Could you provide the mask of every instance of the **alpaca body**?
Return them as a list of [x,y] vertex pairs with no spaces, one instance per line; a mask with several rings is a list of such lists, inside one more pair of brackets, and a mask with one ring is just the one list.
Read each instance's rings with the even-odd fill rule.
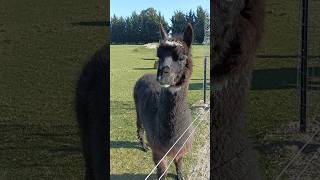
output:
[[106,153],[108,149],[107,124],[107,101],[108,103],[107,94],[107,65],[109,50],[109,46],[105,46],[99,50],[84,67],[77,84],[76,95],[76,113],[80,131],[80,135],[82,144],[83,154],[85,161],[85,166],[86,170],[85,177],[86,180],[102,180],[107,179],[108,174]]
[[212,95],[213,97],[212,126],[211,130],[213,139],[213,151],[210,153],[213,158],[211,169],[212,179],[245,180],[260,180],[260,175],[255,154],[251,144],[248,139],[245,127],[245,122],[252,70],[255,58],[255,52],[261,37],[263,25],[264,8],[263,0],[236,0],[232,1],[224,0],[216,0],[214,4],[216,9],[214,12],[216,17],[214,26],[216,30],[214,38],[215,44],[212,51],[214,57],[211,72],[213,77],[212,86],[214,90]]
[[167,173],[166,170],[167,166],[165,158],[161,161],[168,151],[170,156],[176,156],[174,159],[178,179],[183,179],[182,172],[182,159],[187,152],[191,148],[192,138],[186,139],[192,135],[192,125],[191,127],[192,117],[187,102],[187,98],[189,82],[192,72],[191,47],[193,36],[193,31],[190,23],[186,29],[182,38],[169,39],[161,25],[160,32],[162,40],[157,50],[157,56],[159,57],[157,75],[148,74],[143,76],[136,82],[133,93],[136,107],[137,121],[137,135],[143,149],[147,151],[147,146],[144,140],[144,133],[146,132],[148,143],[152,150],[153,159],[155,164],[160,163],[157,169],[157,174],[158,178],[165,179]]
[[[139,79],[136,84],[134,92],[134,96],[137,109],[138,122],[141,123],[142,127],[147,133],[147,139],[151,148],[164,155],[169,150],[185,131],[191,123],[192,120],[191,113],[188,107],[187,102],[186,95],[188,87],[181,87],[181,89],[177,91],[169,88],[161,88],[160,84],[156,80],[156,75],[148,74]],[[174,155],[178,151],[192,131],[192,127],[190,127],[170,152],[169,155]],[[185,147],[190,147],[192,141],[190,137]],[[179,154],[183,154],[186,150],[182,150]]]

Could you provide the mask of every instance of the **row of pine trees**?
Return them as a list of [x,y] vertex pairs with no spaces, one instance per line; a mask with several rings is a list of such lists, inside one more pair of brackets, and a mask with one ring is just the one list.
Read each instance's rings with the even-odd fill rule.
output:
[[133,12],[131,16],[125,18],[123,17],[118,17],[114,15],[111,19],[111,44],[137,44],[154,42],[158,42],[160,37],[159,32],[159,23],[161,22],[167,31],[168,32],[172,31],[172,34],[175,34],[183,32],[187,22],[191,23],[193,27],[194,31],[194,41],[197,43],[202,43],[204,39],[204,27],[205,19],[210,15],[203,8],[199,6],[194,13],[191,9],[187,14],[180,11],[175,11],[174,14],[170,20],[172,25],[169,27],[162,14],[158,12],[153,8],[149,8],[140,12],[140,14]]

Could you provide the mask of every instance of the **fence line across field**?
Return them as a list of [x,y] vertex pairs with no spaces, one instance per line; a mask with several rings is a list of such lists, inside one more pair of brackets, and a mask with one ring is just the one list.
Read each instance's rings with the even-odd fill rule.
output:
[[[191,180],[192,180],[196,173],[197,172],[201,169],[194,168],[192,171],[192,172],[188,179]],[[210,157],[210,146],[209,146],[203,151],[206,152],[202,154],[205,154],[206,157]],[[199,162],[199,160],[198,160],[196,164],[200,163]],[[206,168],[208,168],[207,166]]]
[[307,169],[312,162],[312,160],[314,160],[317,156],[319,154],[319,150],[318,148],[317,152],[315,152],[311,158],[309,160],[305,166],[299,174],[296,179],[296,180],[300,180],[300,178],[302,175]]
[[[309,160],[305,166],[299,174],[296,179],[296,180],[300,180],[300,179],[303,174],[312,163],[313,165],[313,160],[318,157],[319,157],[320,153],[320,148],[317,149],[317,150]],[[317,115],[316,115],[313,120],[313,122],[314,122],[318,125],[320,126],[320,122],[316,120]]]
[[160,160],[148,175],[149,176],[146,176],[145,180],[147,180],[152,174],[164,159],[169,153],[177,143],[187,131],[192,125],[197,119],[198,121],[198,119],[202,113],[203,112],[199,112],[197,115],[197,116],[181,135],[177,140],[170,148],[166,153]]
[[202,124],[199,122],[203,121],[204,117],[206,117],[206,116],[210,110],[209,108],[207,111],[206,109],[206,111],[202,117],[201,121],[198,122],[198,123],[190,134],[187,138],[186,140],[177,152],[170,162],[165,170],[159,178],[160,180],[168,170],[170,166],[179,153],[182,149],[188,140],[195,131],[196,129],[199,125],[200,124]]
[[[275,179],[276,180],[278,180],[289,167],[295,160],[298,156],[307,146],[308,145],[309,145],[313,138],[320,132],[320,128],[319,127],[316,131],[308,140],[300,149],[292,158],[285,167]],[[316,120],[316,117],[318,117],[318,114],[316,114],[312,119],[312,121],[318,122]],[[318,103],[318,108],[317,108],[318,110],[320,106],[319,105]]]
[[294,161],[298,156],[305,148],[309,143],[310,145],[310,143],[315,135],[317,135],[320,131],[320,129],[318,129],[309,139],[304,145],[294,156],[285,167],[280,173],[275,180],[278,180],[288,168]]

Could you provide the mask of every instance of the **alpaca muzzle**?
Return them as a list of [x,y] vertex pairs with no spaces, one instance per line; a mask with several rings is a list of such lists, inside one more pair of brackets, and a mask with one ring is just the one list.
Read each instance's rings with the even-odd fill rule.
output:
[[170,72],[170,69],[167,67],[164,68],[160,70],[158,70],[157,76],[157,80],[163,88],[164,87],[171,87],[169,86],[173,85],[174,81],[174,73]]
[[[163,59],[162,63],[159,64],[157,74],[157,80],[163,88],[164,87],[169,87],[174,83],[174,79],[175,75],[172,71],[170,67],[171,67],[172,61],[172,57],[169,56]],[[161,59],[160,61],[161,62]]]

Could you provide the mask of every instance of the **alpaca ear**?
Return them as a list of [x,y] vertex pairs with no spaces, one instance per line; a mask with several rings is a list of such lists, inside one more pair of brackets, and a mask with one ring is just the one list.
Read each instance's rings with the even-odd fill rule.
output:
[[160,30],[161,40],[167,40],[168,38],[168,36],[165,30],[164,29],[162,24],[160,24]]
[[183,37],[184,42],[186,43],[188,47],[190,47],[192,43],[193,39],[193,29],[191,24],[189,23],[188,23],[185,29]]

